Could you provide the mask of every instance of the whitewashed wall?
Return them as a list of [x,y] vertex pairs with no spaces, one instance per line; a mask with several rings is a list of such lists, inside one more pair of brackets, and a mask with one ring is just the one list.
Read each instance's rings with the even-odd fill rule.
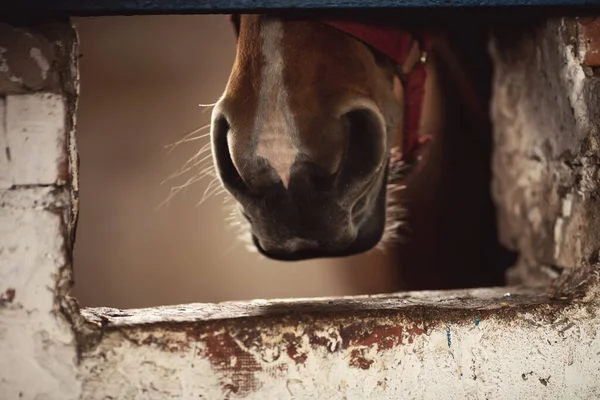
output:
[[41,33],[0,24],[0,399],[78,399],[81,393],[81,383],[78,377],[77,348],[73,327],[67,317],[65,296],[70,286],[71,265],[70,260],[72,213],[76,204],[71,197],[74,172],[71,167],[72,133],[72,115],[76,83],[74,56],[74,33],[65,25],[44,25]]

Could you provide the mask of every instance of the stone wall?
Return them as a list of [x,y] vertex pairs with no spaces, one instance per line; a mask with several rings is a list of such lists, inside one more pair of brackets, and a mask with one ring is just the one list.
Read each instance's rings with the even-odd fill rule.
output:
[[549,21],[525,21],[510,28],[497,29],[491,47],[491,52],[495,66],[493,86],[492,116],[495,136],[493,193],[497,204],[501,239],[504,244],[520,253],[520,261],[510,274],[512,283],[545,284],[558,275],[562,269],[571,270],[578,267],[596,265],[600,248],[600,157],[600,78],[591,67],[598,42],[590,39],[592,28],[600,25],[599,20],[584,23],[576,19],[554,19]]

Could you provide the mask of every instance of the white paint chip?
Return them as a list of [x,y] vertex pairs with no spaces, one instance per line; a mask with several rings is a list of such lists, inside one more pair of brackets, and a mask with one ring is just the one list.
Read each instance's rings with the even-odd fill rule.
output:
[[40,73],[43,80],[47,79],[49,68],[50,70],[50,65],[48,61],[44,56],[39,48],[32,48],[29,53],[31,58],[34,60],[40,69]]
[[563,200],[562,207],[562,215],[565,217],[570,217],[571,215],[573,203],[573,195],[571,194],[567,194]]

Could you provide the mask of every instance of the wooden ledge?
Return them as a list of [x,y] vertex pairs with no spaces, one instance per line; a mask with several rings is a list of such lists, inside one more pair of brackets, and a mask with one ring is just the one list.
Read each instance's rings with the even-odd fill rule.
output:
[[126,310],[104,307],[83,309],[82,314],[86,320],[105,328],[118,327],[131,327],[148,324],[197,322],[254,317],[283,317],[303,315],[328,316],[355,314],[373,314],[382,312],[407,315],[456,311],[457,312],[469,312],[484,311],[488,314],[495,311],[527,309],[536,306],[564,307],[565,301],[550,299],[548,292],[542,289],[501,287],[450,291],[427,291],[380,295],[342,297],[239,301],[215,303],[199,303]]

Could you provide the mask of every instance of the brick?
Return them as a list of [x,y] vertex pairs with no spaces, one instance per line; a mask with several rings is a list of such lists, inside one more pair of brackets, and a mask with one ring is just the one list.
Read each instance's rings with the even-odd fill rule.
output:
[[16,294],[13,303],[28,310],[39,310],[47,312],[53,309],[54,295],[53,291],[46,289],[54,286],[55,276],[66,261],[63,249],[64,235],[61,231],[61,215],[46,210],[8,209],[3,206],[0,210],[0,292],[3,293],[10,289],[15,290]]
[[[36,398],[57,399],[75,399],[78,388],[75,377],[76,371],[74,363],[76,352],[71,328],[63,319],[58,319],[55,288],[68,261],[65,251],[66,231],[63,227],[63,217],[61,213],[38,208],[28,209],[9,206],[13,201],[0,198],[0,355],[0,375],[3,399],[32,399]],[[21,200],[42,195],[42,188],[5,190],[4,197],[9,193]],[[32,205],[32,201],[21,201],[18,205]]]
[[62,96],[48,93],[38,93],[25,95],[10,95],[6,97],[6,134],[7,148],[10,155],[9,167],[10,171],[9,175],[13,185],[43,185],[62,184],[66,178],[68,162],[66,148],[66,135],[65,131],[66,115],[66,109],[65,102]]
[[585,52],[584,63],[589,66],[596,67],[600,66],[600,17],[593,18],[585,18],[580,20],[579,23],[580,28],[579,41]]

